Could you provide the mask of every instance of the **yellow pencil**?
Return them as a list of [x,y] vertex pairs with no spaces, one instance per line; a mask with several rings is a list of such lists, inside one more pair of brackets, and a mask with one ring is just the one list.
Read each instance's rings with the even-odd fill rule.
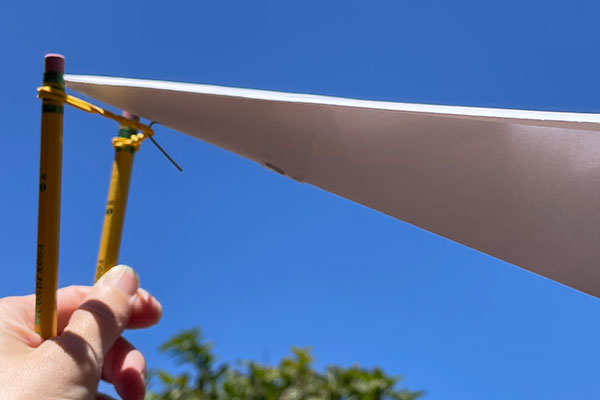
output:
[[[108,193],[108,197],[96,269],[95,280],[97,280],[107,271],[118,263],[118,259],[126,208],[134,155],[136,150],[133,146],[115,147],[115,158],[113,163],[111,179]],[[121,125],[119,131],[119,137],[128,138],[137,133],[134,129]],[[126,118],[131,119],[139,120],[139,117],[133,115],[125,111],[123,114]]]
[[[42,102],[41,135],[39,189],[37,254],[36,259],[36,278],[35,329],[44,340],[57,335],[57,315],[56,294],[58,283],[58,271],[60,219],[61,185],[62,153],[63,114],[63,104],[45,98]],[[45,56],[44,86],[51,86],[64,91],[64,56],[57,54],[49,54]]]

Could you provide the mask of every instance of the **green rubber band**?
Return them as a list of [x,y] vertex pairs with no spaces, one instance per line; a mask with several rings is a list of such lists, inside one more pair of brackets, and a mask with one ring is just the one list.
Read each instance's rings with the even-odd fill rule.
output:
[[137,130],[134,129],[130,127],[125,126],[121,126],[118,132],[118,136],[121,137],[126,138],[130,138],[132,135],[137,134]]
[[64,85],[64,77],[63,73],[55,72],[45,72],[43,75],[43,79],[44,83],[58,83],[62,85]]
[[42,104],[42,113],[53,113],[64,114],[64,108],[62,105],[48,104]]

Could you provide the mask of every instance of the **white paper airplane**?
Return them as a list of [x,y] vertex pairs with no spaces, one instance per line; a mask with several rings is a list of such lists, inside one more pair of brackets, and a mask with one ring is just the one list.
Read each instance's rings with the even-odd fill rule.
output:
[[94,76],[66,75],[67,87],[108,104],[134,113],[248,158],[299,181],[306,182],[483,252],[600,298],[600,115],[425,105],[370,101],[203,85]]

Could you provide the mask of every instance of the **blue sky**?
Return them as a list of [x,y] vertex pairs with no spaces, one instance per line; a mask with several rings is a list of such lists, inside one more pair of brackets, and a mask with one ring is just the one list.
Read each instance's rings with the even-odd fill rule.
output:
[[[599,374],[600,301],[318,189],[289,180],[237,156],[168,129],[157,128],[157,138],[185,169],[179,174],[150,144],[137,155],[120,260],[137,268],[144,286],[164,304],[164,319],[158,327],[126,335],[146,353],[150,367],[174,365],[156,347],[171,334],[196,325],[202,326],[221,360],[246,358],[275,363],[293,345],[312,346],[318,365],[361,363],[404,375],[408,388],[427,390],[427,399],[600,399]],[[4,93],[0,98],[3,121],[4,153],[0,160],[2,226],[0,231],[3,277],[0,281],[0,296],[31,293],[34,286],[34,252],[36,236],[39,121],[40,105],[34,90],[41,82],[44,53],[65,53],[68,73],[119,76],[213,84],[379,100],[600,113],[600,27],[596,21],[600,8],[595,1],[426,1],[327,1],[115,2],[14,2],[4,5],[0,23],[2,37]],[[65,115],[60,286],[92,282],[113,151],[109,141],[118,128],[110,121],[69,109]]]

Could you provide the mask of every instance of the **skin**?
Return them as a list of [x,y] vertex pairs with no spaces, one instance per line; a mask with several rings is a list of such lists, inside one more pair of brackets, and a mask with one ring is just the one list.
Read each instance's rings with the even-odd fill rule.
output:
[[100,378],[112,384],[123,400],[142,400],[145,392],[145,361],[143,355],[121,336],[125,329],[135,329],[149,327],[159,322],[163,310],[159,302],[147,292],[139,287],[139,277],[130,267],[116,266],[111,269],[93,286],[71,286],[58,290],[58,337],[43,341],[34,330],[35,295],[0,298],[0,398],[10,400],[30,399],[105,400],[110,398],[97,392]]

